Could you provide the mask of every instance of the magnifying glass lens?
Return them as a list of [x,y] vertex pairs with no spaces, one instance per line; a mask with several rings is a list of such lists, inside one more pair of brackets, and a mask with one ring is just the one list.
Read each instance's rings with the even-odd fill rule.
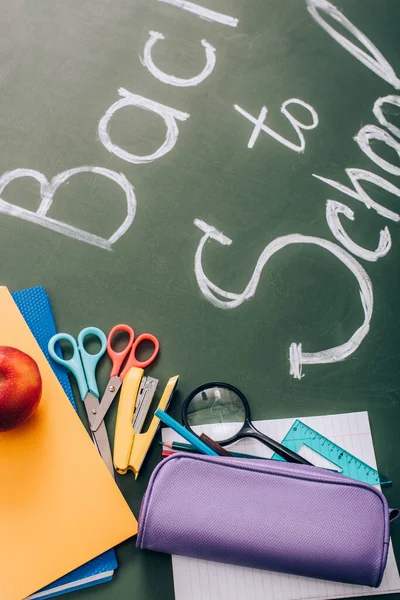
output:
[[187,419],[190,427],[194,427],[197,434],[196,426],[215,425],[219,425],[218,429],[215,427],[211,428],[203,427],[201,432],[207,433],[208,429],[212,432],[212,436],[215,441],[222,441],[236,435],[243,426],[245,419],[245,407],[241,398],[232,390],[222,387],[214,386],[206,389],[199,392],[192,398],[187,407]]

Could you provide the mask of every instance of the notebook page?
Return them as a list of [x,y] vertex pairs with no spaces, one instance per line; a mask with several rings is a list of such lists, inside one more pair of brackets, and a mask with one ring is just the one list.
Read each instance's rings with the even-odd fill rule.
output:
[[[387,565],[381,586],[377,589],[361,586],[337,583],[218,563],[177,556],[172,557],[175,593],[176,600],[303,600],[311,599],[322,600],[384,594],[400,591],[400,579],[392,545],[389,550]],[[367,412],[300,418],[305,423],[373,467],[377,468],[368,416]],[[255,421],[256,428],[278,441],[282,440],[294,422],[295,418],[274,420]],[[255,440],[247,439],[234,444],[235,451],[267,457],[271,457],[273,452]],[[318,466],[333,468],[332,464],[303,446],[300,453]],[[180,436],[167,427],[162,432],[163,441],[184,441]],[[212,437],[216,426],[209,426],[195,428],[198,433],[204,432]],[[224,438],[229,437],[229,424],[224,429]],[[217,430],[221,439],[220,424]]]

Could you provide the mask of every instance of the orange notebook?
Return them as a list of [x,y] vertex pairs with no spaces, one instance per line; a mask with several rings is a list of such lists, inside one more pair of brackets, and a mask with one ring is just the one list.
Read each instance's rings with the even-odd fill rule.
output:
[[38,364],[43,380],[42,400],[35,414],[22,426],[12,431],[0,433],[0,600],[21,600],[126,539],[137,533],[137,522],[102,460],[13,300],[7,288],[0,287],[0,345],[13,346],[31,355]]

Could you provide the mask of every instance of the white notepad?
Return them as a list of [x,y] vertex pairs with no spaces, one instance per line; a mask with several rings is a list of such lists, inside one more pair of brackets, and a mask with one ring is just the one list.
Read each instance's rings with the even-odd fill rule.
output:
[[[322,600],[392,593],[400,591],[400,579],[392,545],[390,545],[387,565],[381,586],[377,589],[361,586],[329,582],[249,568],[234,566],[177,556],[172,556],[175,593],[175,600],[304,600],[309,599]],[[305,423],[373,467],[377,468],[368,416],[367,412],[314,417],[298,418]],[[287,419],[256,421],[255,426],[262,432],[279,441],[283,439],[295,420]],[[248,439],[238,442],[234,447],[235,451],[271,457],[272,452],[255,440]],[[333,467],[330,463],[304,446],[299,452],[319,467]],[[162,432],[163,441],[185,441],[170,429],[164,428]],[[212,425],[196,429],[213,437]]]

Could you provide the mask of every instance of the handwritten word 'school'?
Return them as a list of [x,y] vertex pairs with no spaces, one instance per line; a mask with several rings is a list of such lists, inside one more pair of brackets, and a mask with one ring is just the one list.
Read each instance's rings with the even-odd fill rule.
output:
[[[338,215],[354,220],[354,211],[344,204],[335,200],[328,199],[326,203],[326,219],[333,236],[346,250],[327,240],[297,233],[277,238],[268,244],[260,255],[248,284],[242,293],[229,292],[220,288],[207,277],[202,266],[202,256],[205,245],[210,239],[227,246],[233,242],[223,234],[200,219],[195,219],[195,224],[204,234],[196,250],[194,267],[196,279],[203,296],[216,307],[223,309],[233,309],[255,295],[262,270],[271,256],[286,246],[292,244],[312,244],[328,250],[346,266],[357,279],[364,317],[364,321],[347,342],[334,348],[315,353],[303,352],[301,344],[292,343],[289,350],[290,374],[299,380],[302,376],[302,365],[329,363],[344,360],[356,350],[368,333],[373,309],[373,293],[372,284],[365,270],[351,254],[368,261],[375,261],[389,253],[392,242],[388,226],[380,231],[378,244],[374,250],[360,246],[347,234]],[[396,89],[400,89],[400,81],[389,63],[371,41],[334,6],[326,0],[306,0],[309,12],[318,24],[336,41],[372,71]],[[382,158],[371,146],[373,140],[383,142],[400,156],[400,131],[398,127],[388,121],[383,112],[383,105],[390,104],[400,108],[400,95],[387,95],[376,100],[373,109],[373,113],[381,126],[369,125],[362,127],[355,137],[355,141],[363,152],[380,168],[393,175],[400,176],[400,167]],[[318,125],[318,116],[312,107],[295,98],[283,104],[281,110],[291,122],[299,137],[299,145],[293,145],[264,124],[268,109],[263,107],[257,119],[235,104],[235,109],[255,125],[247,147],[252,148],[262,130],[297,152],[304,151],[305,141],[301,129],[310,129]],[[375,210],[378,214],[395,222],[400,221],[400,215],[373,200],[363,188],[362,183],[371,183],[400,198],[400,189],[379,175],[370,171],[349,167],[345,171],[353,187],[349,187],[327,178],[314,174],[320,180],[364,204],[366,208]],[[286,107],[289,102],[296,102],[308,109],[312,117],[312,124],[305,125],[294,119]],[[338,23],[342,31],[347,30],[350,35],[357,39],[365,50],[352,42],[325,20],[324,15]]]

